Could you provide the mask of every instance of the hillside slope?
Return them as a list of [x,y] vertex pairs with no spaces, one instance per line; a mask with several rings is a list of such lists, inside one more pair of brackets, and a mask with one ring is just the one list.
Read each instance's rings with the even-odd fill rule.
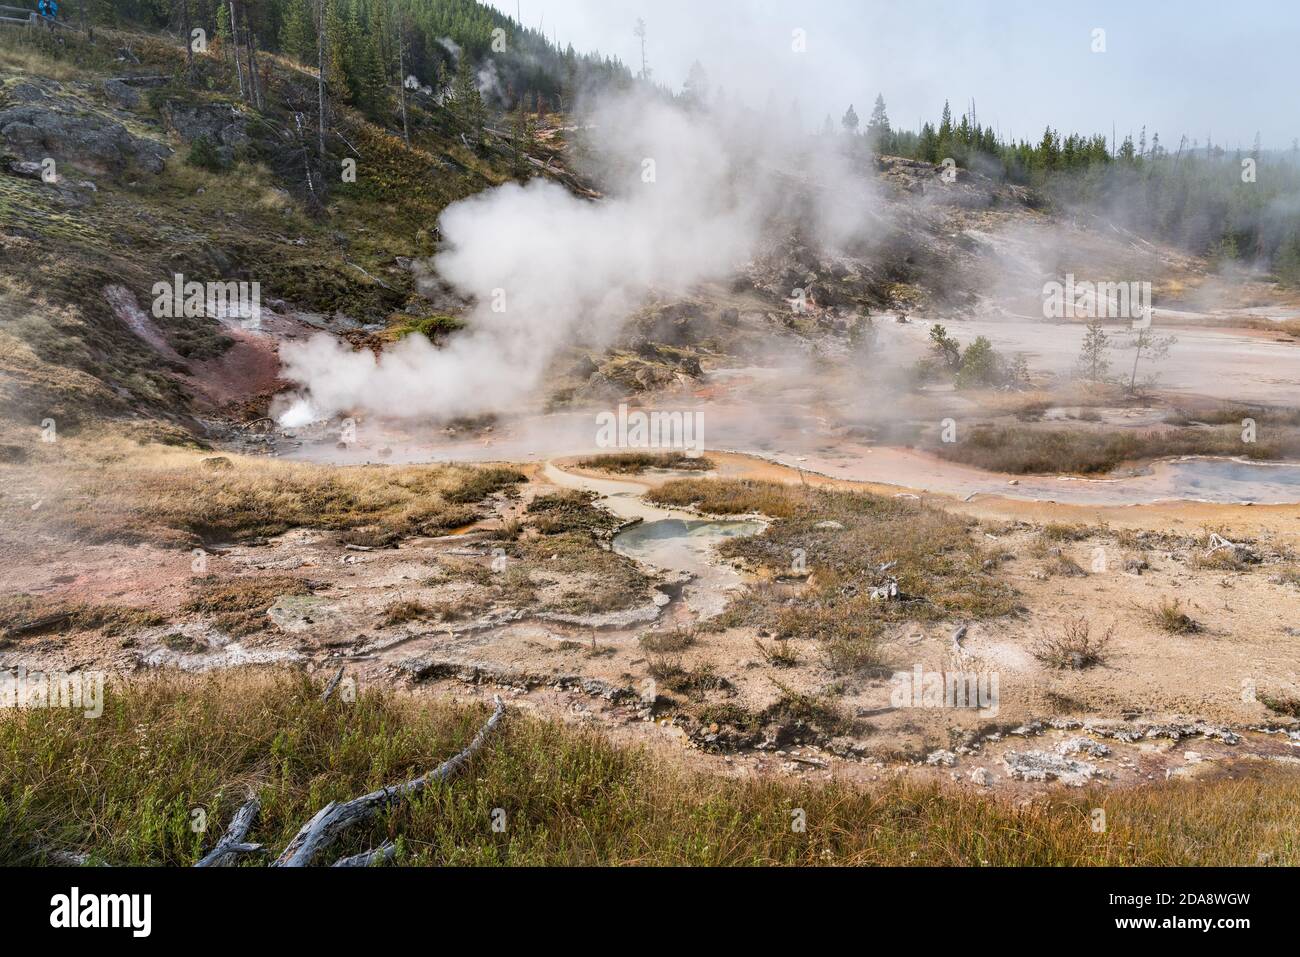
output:
[[[70,35],[62,48],[36,44],[16,31],[0,35],[0,254],[6,264],[0,284],[0,416],[8,426],[32,426],[49,417],[68,430],[98,418],[149,418],[201,433],[196,415],[264,397],[274,381],[274,363],[260,362],[248,330],[226,315],[151,317],[152,288],[178,275],[202,282],[258,281],[268,326],[286,334],[325,327],[362,341],[392,325],[417,325],[437,314],[429,299],[419,294],[412,263],[435,249],[437,215],[448,203],[509,179],[511,153],[497,137],[481,150],[467,148],[452,112],[414,95],[409,106],[411,144],[346,107],[334,106],[324,161],[315,154],[315,78],[292,63],[270,58],[265,110],[242,103],[219,56],[197,57],[197,81],[183,82],[181,51],[155,37],[100,32],[94,46]],[[128,48],[139,62],[124,62],[111,51]],[[551,175],[566,175],[553,161]]]

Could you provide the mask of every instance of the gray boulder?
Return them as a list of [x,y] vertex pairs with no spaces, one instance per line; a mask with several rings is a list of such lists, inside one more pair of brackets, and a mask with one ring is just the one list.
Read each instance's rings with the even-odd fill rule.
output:
[[12,152],[24,161],[38,162],[47,157],[82,167],[99,167],[117,173],[132,165],[150,173],[160,173],[171,150],[164,144],[147,138],[134,136],[121,124],[96,114],[73,114],[41,104],[27,103],[0,110],[0,147]]
[[229,164],[235,157],[236,151],[251,144],[252,140],[247,131],[247,119],[230,105],[216,104],[192,104],[169,100],[162,111],[168,125],[188,144],[204,136],[212,143],[223,163]]
[[114,78],[103,81],[102,88],[105,94],[112,102],[123,108],[133,110],[139,106],[143,98],[139,91],[122,79]]

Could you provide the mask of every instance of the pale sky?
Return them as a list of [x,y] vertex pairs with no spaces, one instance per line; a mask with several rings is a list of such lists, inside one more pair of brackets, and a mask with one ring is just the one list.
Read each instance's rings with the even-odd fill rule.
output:
[[[973,96],[980,122],[996,122],[1002,133],[1036,141],[1046,124],[1067,131],[1137,134],[1144,124],[1172,148],[1182,133],[1197,141],[1249,148],[1258,130],[1266,148],[1287,148],[1300,133],[1300,0],[1254,0],[1244,3],[1202,0],[947,0],[488,0],[511,17],[518,6],[524,22],[582,51],[600,50],[639,70],[641,50],[632,30],[638,15],[647,22],[647,57],[655,80],[678,90],[692,61],[699,59],[714,84],[760,108],[771,90],[784,113],[797,98],[806,127],[817,128],[828,112],[837,121],[851,102],[864,122],[877,92],[883,93],[894,125],[913,129],[920,118],[936,120],[946,97],[959,117]],[[796,28],[806,34],[806,53],[791,50]],[[1105,52],[1092,52],[1096,29],[1104,30]]]

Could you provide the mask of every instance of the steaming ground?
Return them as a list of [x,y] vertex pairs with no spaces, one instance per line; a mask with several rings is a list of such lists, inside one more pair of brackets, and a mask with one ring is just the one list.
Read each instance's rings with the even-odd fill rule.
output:
[[[743,114],[692,113],[619,98],[594,105],[586,126],[589,173],[606,191],[594,202],[542,180],[490,190],[447,208],[440,223],[445,242],[430,268],[468,303],[468,328],[436,346],[417,334],[372,352],[325,333],[281,342],[282,377],[295,385],[272,408],[289,435],[275,440],[281,453],[322,462],[478,460],[532,461],[597,451],[595,417],[625,400],[649,410],[702,412],[706,447],[746,452],[826,474],[963,497],[980,493],[1103,505],[1183,499],[1274,502],[1296,500],[1291,471],[1259,466],[1161,466],[1096,482],[1018,479],[954,465],[899,447],[913,444],[897,433],[934,430],[949,416],[961,427],[1004,412],[1004,397],[913,387],[907,372],[928,351],[931,328],[940,323],[965,346],[982,335],[1003,355],[1024,357],[1051,420],[1055,392],[1066,407],[1084,333],[1082,318],[1043,319],[1043,284],[1067,274],[1152,283],[1156,331],[1178,339],[1167,360],[1138,371],[1155,377],[1149,424],[1183,401],[1288,406],[1300,392],[1295,326],[1300,300],[1246,271],[1213,275],[1200,260],[1152,244],[1102,221],[1059,219],[1022,205],[1023,195],[972,174],[950,186],[925,164],[886,163],[881,179],[827,147],[795,147]],[[734,343],[700,347],[700,368],[623,393],[575,394],[547,414],[572,355],[656,354],[629,339],[629,320],[650,302],[742,316]],[[841,327],[856,320],[859,286],[846,299],[836,283],[844,276],[912,301],[907,308],[873,308],[876,346],[865,356],[847,344]],[[1103,421],[1136,427],[1142,409],[1102,410]],[[1127,376],[1131,352],[1115,347],[1111,372]],[[343,416],[360,424],[355,442],[337,442]],[[1128,337],[1123,319],[1105,323],[1116,347]],[[492,429],[466,429],[458,419],[491,416]],[[807,297],[801,313],[791,306],[800,288]]]
[[[951,416],[960,429],[999,414],[985,396],[941,390],[917,395],[895,386],[885,371],[847,357],[811,354],[796,358],[789,353],[762,355],[765,365],[709,367],[702,383],[690,382],[633,400],[629,408],[700,414],[703,447],[735,451],[835,478],[896,486],[899,491],[936,492],[958,500],[978,496],[1110,506],[1175,501],[1282,503],[1300,501],[1300,465],[1198,460],[1126,468],[1105,477],[1012,476],[965,466],[890,443],[888,430],[910,424],[930,429]],[[376,414],[357,418],[355,440],[340,444],[338,421],[318,422],[289,430],[275,441],[278,453],[290,458],[332,464],[498,461],[532,462],[615,450],[598,445],[598,416],[612,409],[604,405],[544,414],[535,411],[498,417],[490,428],[446,427]],[[1193,326],[1179,330],[1180,349],[1162,369],[1163,394],[1146,405],[1093,410],[1105,421],[1123,428],[1157,428],[1170,403],[1189,396],[1235,402],[1283,402],[1300,392],[1293,345],[1254,331]],[[1004,316],[945,323],[948,329],[964,339],[973,333],[986,335],[1001,349],[1032,343],[1031,367],[1069,373],[1078,351],[1079,327]],[[888,313],[879,316],[879,353],[902,367],[924,354],[932,321],[914,316],[904,324]],[[1064,404],[1044,415],[1070,428],[1071,406]]]
[[730,277],[753,256],[768,221],[790,209],[790,170],[804,170],[818,186],[800,212],[810,233],[829,243],[841,244],[862,227],[870,197],[867,178],[854,174],[837,152],[798,146],[798,139],[779,137],[753,114],[685,111],[639,95],[605,96],[591,107],[585,126],[594,179],[607,185],[607,197],[595,203],[544,179],[489,190],[446,208],[438,223],[446,246],[432,262],[441,277],[475,305],[469,313],[470,330],[439,351],[413,336],[374,357],[323,335],[283,347],[284,377],[301,388],[276,407],[279,422],[290,427],[343,412],[376,413],[392,418],[448,419],[513,409],[536,389],[554,353],[576,339],[599,349],[617,337],[628,315],[650,295],[679,296],[703,281]]

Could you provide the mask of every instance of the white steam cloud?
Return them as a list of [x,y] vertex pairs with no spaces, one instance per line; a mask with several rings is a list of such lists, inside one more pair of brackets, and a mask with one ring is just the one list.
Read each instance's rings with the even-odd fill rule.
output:
[[409,336],[376,356],[323,334],[282,345],[283,375],[301,388],[281,409],[280,422],[291,427],[342,413],[367,413],[381,417],[442,419],[515,409],[533,394],[557,349],[578,339],[599,347],[617,335],[627,317],[651,294],[683,294],[699,282],[727,277],[752,256],[770,217],[789,212],[803,176],[818,181],[803,227],[832,243],[845,238],[864,221],[867,177],[849,173],[835,150],[815,149],[799,132],[773,129],[770,119],[748,111],[686,110],[656,98],[625,94],[603,99],[591,114],[585,131],[609,195],[593,202],[544,179],[494,188],[446,208],[439,221],[445,248],[433,260],[438,274],[474,303],[467,328],[440,349],[418,334]]

